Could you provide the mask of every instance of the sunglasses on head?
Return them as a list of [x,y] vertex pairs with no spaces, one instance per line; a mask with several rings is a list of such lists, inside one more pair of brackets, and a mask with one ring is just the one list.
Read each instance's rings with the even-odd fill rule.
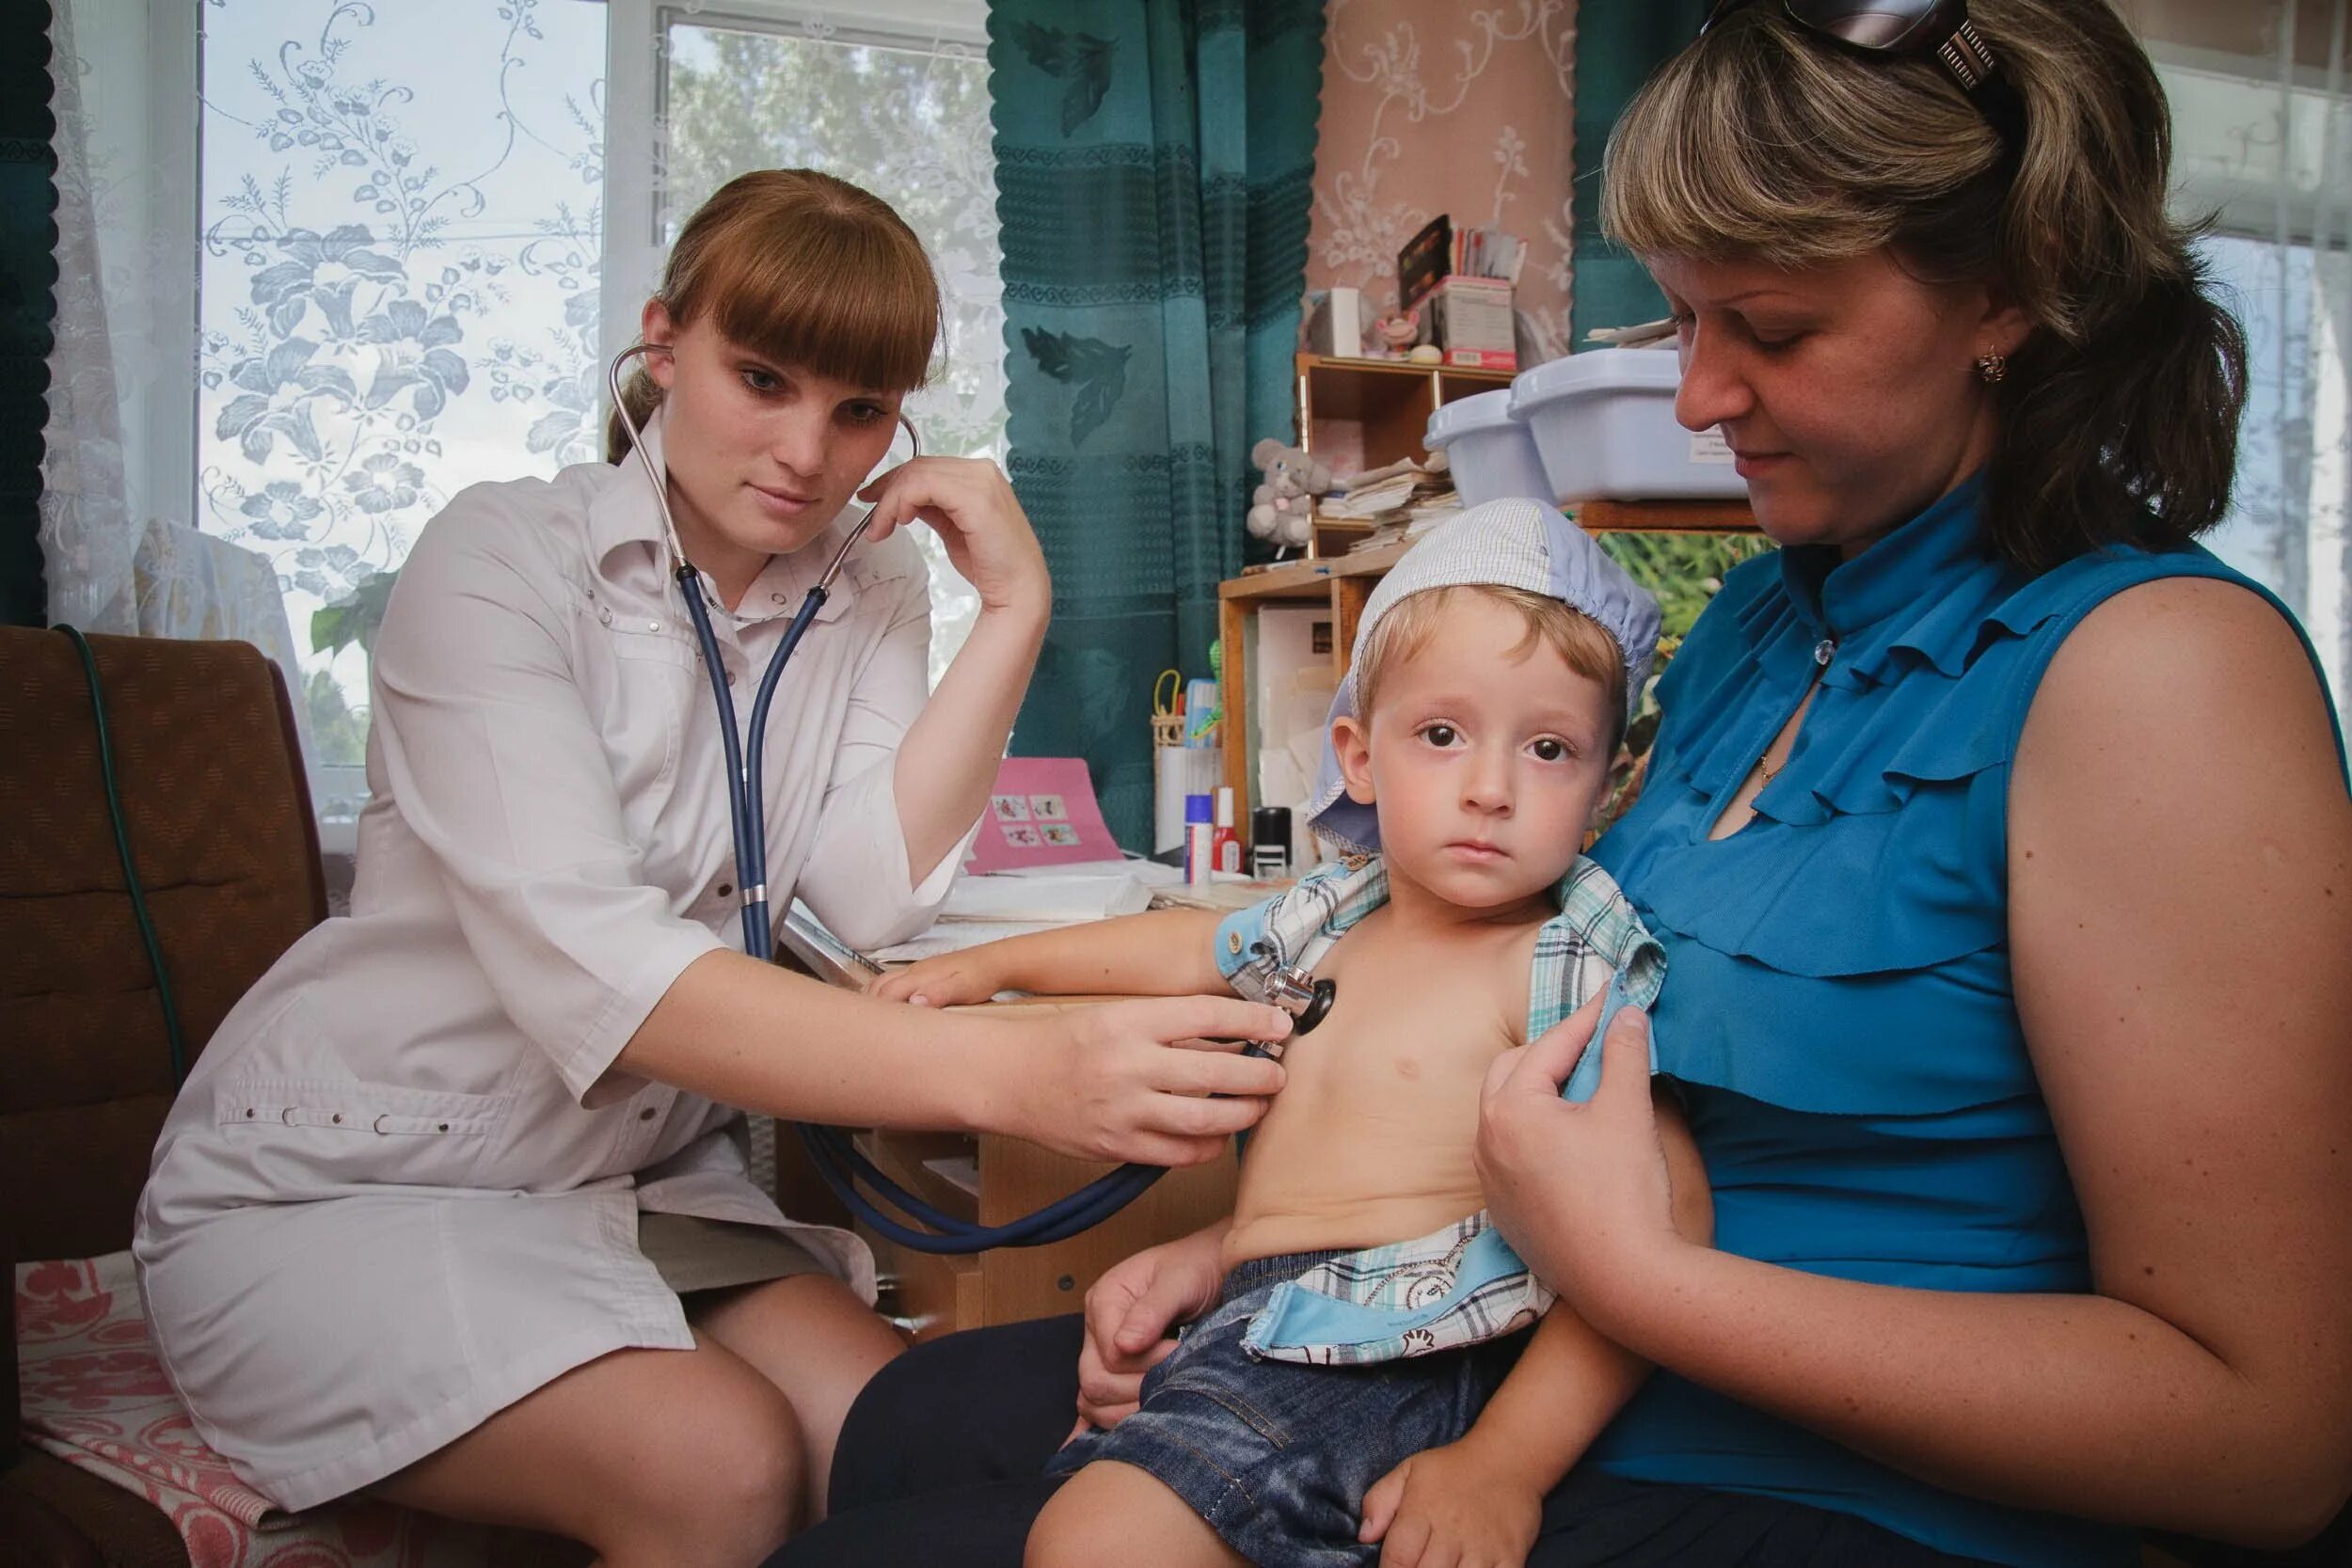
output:
[[[2001,138],[2012,160],[2023,148],[2024,104],[1984,39],[1968,20],[1965,0],[1778,0],[1783,14],[1808,33],[1866,55],[1896,56],[1931,55],[1958,84]],[[1717,0],[1700,29],[1701,36],[1753,0]]]

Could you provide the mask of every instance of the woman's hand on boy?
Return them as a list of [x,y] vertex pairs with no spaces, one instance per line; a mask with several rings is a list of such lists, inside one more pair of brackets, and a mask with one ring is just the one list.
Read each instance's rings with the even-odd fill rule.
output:
[[1627,1313],[1639,1318],[1638,1297],[1659,1260],[1689,1244],[1676,1230],[1670,1177],[1651,1092],[1648,1017],[1633,1007],[1620,1010],[1604,1039],[1600,1084],[1590,1101],[1580,1105],[1561,1099],[1560,1090],[1590,1042],[1600,1004],[1597,998],[1523,1048],[1502,1054],[1489,1069],[1484,1089],[1475,1157],[1486,1197],[1499,1228],[1534,1268],[1594,1325],[1615,1338]]
[[1220,1253],[1229,1219],[1188,1236],[1136,1253],[1107,1270],[1088,1291],[1085,1301],[1085,1332],[1078,1370],[1078,1420],[1073,1437],[1090,1426],[1107,1430],[1136,1409],[1143,1374],[1176,1348],[1171,1327],[1197,1318],[1215,1303],[1220,1280]]
[[955,1006],[987,1002],[1006,987],[977,949],[940,955],[884,974],[868,985],[867,994],[876,998],[935,1007]]
[[1482,1449],[1472,1436],[1411,1456],[1374,1485],[1365,1495],[1359,1542],[1381,1544],[1380,1568],[1521,1568],[1537,1536],[1545,1487],[1521,1473],[1503,1457]]

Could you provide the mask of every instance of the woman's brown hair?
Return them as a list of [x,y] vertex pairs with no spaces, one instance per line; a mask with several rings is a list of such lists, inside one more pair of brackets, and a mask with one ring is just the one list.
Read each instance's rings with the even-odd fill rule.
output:
[[1887,247],[1915,275],[1932,281],[1987,280],[2003,288],[2028,312],[2035,328],[1994,389],[2001,430],[1988,473],[1987,526],[1992,544],[2019,566],[2035,572],[2110,542],[2175,547],[2227,513],[2246,382],[2246,342],[2238,324],[2209,295],[2206,273],[2165,207],[2171,141],[2169,107],[2147,55],[2106,0],[1971,0],[1970,13],[2026,106],[2024,145],[2011,150],[1933,59],[1863,55],[1805,34],[1772,3],[1736,9],[1652,76],[1620,118],[1605,153],[1604,231],[1637,255],[1758,261],[1791,270]]
[[[885,202],[853,184],[814,170],[783,169],[744,173],[720,188],[689,219],[671,250],[657,296],[681,327],[709,312],[725,338],[768,359],[876,390],[905,391],[924,384],[942,331],[942,307],[936,277],[915,235]],[[623,384],[624,404],[640,427],[661,401],[662,390],[640,367]],[[618,462],[629,451],[629,438],[617,412],[607,422],[607,462]]]

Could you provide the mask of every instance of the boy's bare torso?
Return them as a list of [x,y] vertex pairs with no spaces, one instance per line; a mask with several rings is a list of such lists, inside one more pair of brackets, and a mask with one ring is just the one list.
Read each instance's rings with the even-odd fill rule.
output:
[[1485,1206],[1472,1158],[1481,1086],[1496,1054],[1521,1042],[1537,919],[1406,930],[1387,906],[1366,916],[1335,944],[1315,972],[1338,986],[1334,1007],[1319,1029],[1293,1040],[1283,1059],[1288,1081],[1247,1145],[1232,1226],[1224,1241],[1224,1265],[1296,1251],[1376,1245],[1423,1236]]

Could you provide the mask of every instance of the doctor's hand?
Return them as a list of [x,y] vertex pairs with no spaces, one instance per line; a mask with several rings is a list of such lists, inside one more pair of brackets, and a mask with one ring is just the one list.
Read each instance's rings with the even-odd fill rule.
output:
[[993,1124],[1022,1138],[1085,1159],[1181,1167],[1208,1163],[1222,1154],[1229,1137],[1257,1123],[1284,1081],[1281,1068],[1272,1061],[1240,1054],[1240,1042],[1286,1038],[1291,1022],[1278,1007],[1227,997],[1188,996],[1137,1000],[1057,1010],[1022,1022],[1040,1048],[1033,1066],[1006,1088],[1005,1116]]
[[1078,1366],[1077,1424],[1070,1434],[1073,1438],[1089,1427],[1107,1430],[1136,1409],[1143,1374],[1176,1349],[1171,1328],[1202,1315],[1215,1302],[1222,1275],[1219,1267],[1222,1239],[1231,1223],[1227,1219],[1197,1233],[1140,1252],[1113,1266],[1098,1278],[1085,1297],[1085,1335]]
[[1649,1079],[1649,1021],[1637,1007],[1622,1008],[1605,1035],[1600,1085],[1583,1105],[1564,1101],[1559,1094],[1590,1041],[1602,1001],[1598,997],[1532,1042],[1500,1056],[1489,1069],[1482,1098],[1474,1160],[1491,1212],[1503,1235],[1537,1273],[1595,1326],[1615,1338],[1621,1311],[1640,1312],[1640,1302],[1667,1261],[1691,1245],[1676,1229],[1672,1185]]
[[878,542],[909,519],[923,522],[936,532],[953,567],[977,590],[983,611],[1024,610],[1042,620],[1050,609],[1051,584],[1042,551],[1005,474],[992,460],[921,456],[885,473],[860,492],[860,499],[876,505],[866,538]]

